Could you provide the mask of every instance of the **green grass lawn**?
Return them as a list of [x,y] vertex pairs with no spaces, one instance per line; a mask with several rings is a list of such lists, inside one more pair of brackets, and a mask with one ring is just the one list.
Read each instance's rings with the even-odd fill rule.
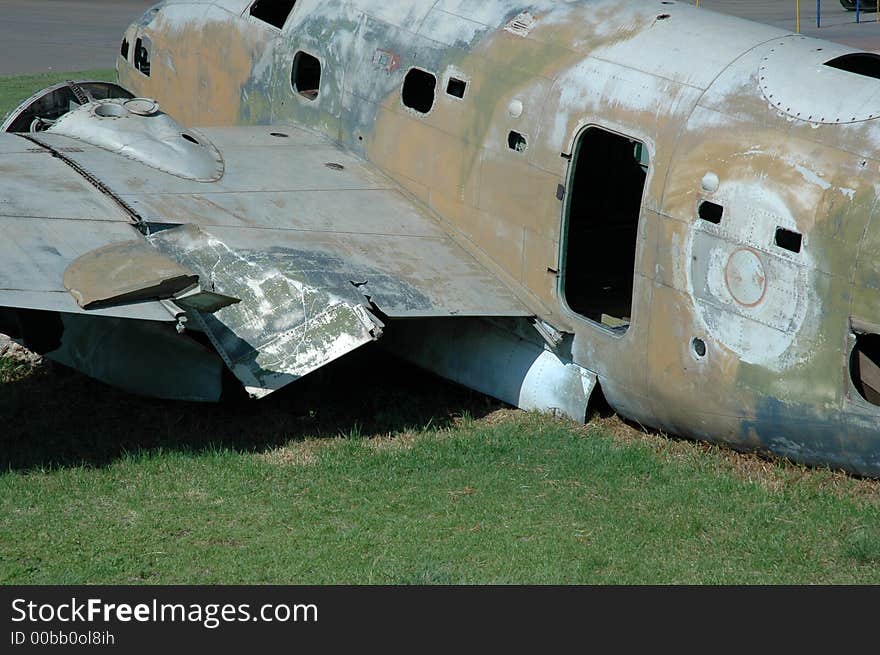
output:
[[880,507],[877,483],[639,432],[615,419],[598,417],[588,426],[505,409],[482,396],[444,383],[368,348],[262,401],[232,406],[163,402],[129,396],[61,368],[23,366],[6,357],[0,367],[0,413],[5,423],[0,448],[0,583],[665,583],[755,583],[880,582]]
[[[816,583],[825,582],[880,583],[880,487],[878,483],[642,432],[609,417],[597,417],[587,426],[506,409],[481,395],[445,383],[398,362],[370,345],[262,401],[228,405],[201,405],[150,400],[127,395],[59,367],[27,364],[7,355],[0,362],[0,583]],[[50,78],[0,79],[0,113],[9,108],[12,84],[24,97]]]

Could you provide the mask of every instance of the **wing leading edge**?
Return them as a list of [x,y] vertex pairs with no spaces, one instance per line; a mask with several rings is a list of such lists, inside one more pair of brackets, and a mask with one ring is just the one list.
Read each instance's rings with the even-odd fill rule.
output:
[[[252,396],[262,397],[381,335],[384,319],[466,316],[523,317],[531,313],[497,277],[454,241],[428,213],[370,165],[317,135],[291,128],[248,127],[187,131],[188,139],[221,155],[223,175],[213,182],[180,175],[156,162],[155,149],[148,160],[125,143],[125,132],[114,126],[119,148],[104,134],[93,143],[79,121],[75,138],[65,133],[63,120],[51,128],[28,139],[50,155],[58,177],[70,183],[51,192],[58,195],[51,207],[36,205],[0,218],[30,225],[26,238],[13,235],[0,250],[35,262],[28,267],[7,266],[0,271],[12,284],[61,297],[49,302],[44,295],[27,305],[0,290],[0,306],[96,316],[103,314],[153,321],[171,321],[211,346]],[[23,159],[31,151],[2,134],[0,155],[13,165],[14,173],[0,182],[0,198],[17,193],[23,185],[52,187],[45,178],[31,180]],[[42,251],[65,245],[65,257],[44,266]],[[197,303],[181,291],[186,285],[198,284]],[[154,249],[157,263],[151,263],[144,246]],[[91,328],[79,327],[79,341]],[[130,207],[138,220],[119,210]],[[198,304],[219,299],[211,307]],[[36,239],[33,225],[43,230]]]

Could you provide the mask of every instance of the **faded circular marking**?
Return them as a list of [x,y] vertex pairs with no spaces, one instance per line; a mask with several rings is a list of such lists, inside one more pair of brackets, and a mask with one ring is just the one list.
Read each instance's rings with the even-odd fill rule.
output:
[[693,326],[687,322],[681,326],[682,335],[697,336],[707,341],[707,358],[716,353],[731,354],[743,362],[762,366],[771,371],[782,371],[811,357],[822,311],[820,298],[810,284],[810,271],[814,268],[811,250],[802,249],[801,261],[795,262],[784,256],[753,247],[755,235],[771,235],[778,226],[795,229],[797,224],[786,202],[757,179],[734,179],[724,179],[726,215],[723,235],[703,221],[694,221],[683,245],[688,261],[681,280],[694,305],[697,321]]
[[734,299],[741,305],[748,307],[753,307],[759,304],[764,298],[767,286],[766,281],[766,273],[760,258],[755,252],[749,249],[742,248],[733,252],[730,256],[725,267],[725,280],[727,288]]

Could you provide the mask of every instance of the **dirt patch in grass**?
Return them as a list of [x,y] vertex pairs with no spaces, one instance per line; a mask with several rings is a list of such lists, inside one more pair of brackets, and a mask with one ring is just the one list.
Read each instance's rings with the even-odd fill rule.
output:
[[395,434],[380,435],[369,439],[366,443],[370,449],[381,452],[396,451],[407,451],[411,449],[420,435],[413,431],[405,431]]
[[271,449],[257,454],[257,458],[262,461],[273,465],[282,466],[304,467],[314,465],[317,461],[319,451],[326,446],[326,442],[314,439],[291,442],[283,446]]

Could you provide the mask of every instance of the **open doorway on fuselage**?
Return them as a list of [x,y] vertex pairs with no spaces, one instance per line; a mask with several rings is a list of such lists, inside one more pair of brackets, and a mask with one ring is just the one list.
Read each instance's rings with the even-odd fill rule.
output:
[[569,308],[578,314],[618,332],[625,332],[631,321],[633,285],[639,218],[649,163],[647,150],[642,142],[598,127],[588,127],[580,133],[572,156],[573,170],[570,176],[564,225],[565,229],[562,258],[562,294]]

